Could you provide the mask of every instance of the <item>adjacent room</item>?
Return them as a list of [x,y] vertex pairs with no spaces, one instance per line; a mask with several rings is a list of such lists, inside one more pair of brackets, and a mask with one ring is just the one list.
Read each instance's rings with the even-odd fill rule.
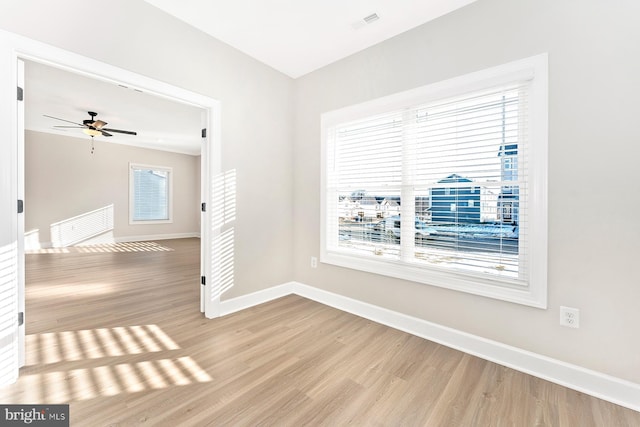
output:
[[[27,251],[91,244],[160,239],[200,237],[200,216],[198,211],[201,201],[201,109],[144,93],[115,83],[99,81],[79,74],[31,61],[25,61],[25,205],[25,247]],[[88,127],[89,123],[97,123],[108,136]]]
[[0,405],[18,411],[60,409],[69,425],[203,426],[207,425],[640,426],[640,342],[633,326],[640,323],[638,280],[633,270],[640,227],[628,226],[639,206],[635,174],[640,63],[636,55],[640,6],[636,3],[481,0],[306,2],[253,1],[242,5],[224,1],[116,0],[90,14],[82,1],[49,2],[27,0],[0,4],[0,80],[3,84],[0,122]]

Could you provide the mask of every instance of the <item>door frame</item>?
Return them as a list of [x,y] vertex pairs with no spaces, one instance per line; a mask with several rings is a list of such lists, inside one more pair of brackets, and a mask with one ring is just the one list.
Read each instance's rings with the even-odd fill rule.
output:
[[[198,107],[203,109],[202,121],[206,134],[201,152],[201,187],[202,201],[208,206],[214,206],[211,199],[211,186],[212,178],[221,174],[221,102],[205,95],[187,90],[143,75],[6,31],[0,29],[0,87],[10,89],[14,94],[18,79],[18,60],[26,60],[40,63],[94,79],[116,84],[122,84],[165,99]],[[11,156],[13,174],[7,182],[0,182],[0,191],[13,195],[18,195],[22,188],[20,183],[24,181],[24,159],[19,155],[24,149],[24,141],[17,136],[25,130],[19,119],[19,108],[14,98],[1,100],[0,112],[9,112],[8,116],[0,117],[0,121],[11,130],[8,146]],[[220,232],[211,228],[211,212],[202,212],[200,228],[201,232],[201,269],[203,277],[211,277],[211,242]],[[220,305],[219,297],[212,297],[210,290],[211,286],[205,286],[201,292],[200,310],[204,312],[207,318],[219,317]],[[24,306],[24,275],[19,275],[18,270],[24,262],[24,246],[18,253],[15,279],[18,287],[17,293],[22,301],[17,304]],[[16,213],[10,226],[17,229],[11,233],[17,237],[17,242],[24,241],[24,225],[20,226]]]

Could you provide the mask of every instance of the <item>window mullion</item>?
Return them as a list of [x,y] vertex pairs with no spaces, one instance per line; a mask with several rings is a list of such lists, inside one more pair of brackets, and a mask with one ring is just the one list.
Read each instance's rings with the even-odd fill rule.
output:
[[402,144],[402,172],[401,205],[401,261],[409,263],[413,262],[415,257],[415,183],[416,161],[416,112],[412,109],[407,109],[403,112],[402,121],[403,125]]
[[517,166],[517,177],[518,181],[517,186],[518,198],[515,215],[518,219],[519,233],[519,253],[526,255],[518,257],[518,264],[519,278],[524,281],[527,281],[530,267],[529,256],[527,249],[529,246],[529,209],[528,202],[529,198],[528,194],[529,190],[528,182],[530,179],[530,173],[528,162],[529,143],[527,130],[529,125],[528,120],[529,114],[528,95],[528,91],[521,88],[519,91],[518,97],[520,104],[518,122],[518,139],[520,142],[516,156]]

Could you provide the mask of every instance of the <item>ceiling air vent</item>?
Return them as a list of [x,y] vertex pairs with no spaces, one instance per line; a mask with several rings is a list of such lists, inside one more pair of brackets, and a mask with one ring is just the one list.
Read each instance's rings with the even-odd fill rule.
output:
[[373,22],[378,20],[379,18],[380,17],[376,14],[378,13],[373,13],[363,18],[363,19],[366,24],[370,24]]
[[380,19],[377,13],[373,13],[355,22],[351,25],[353,29],[358,30]]

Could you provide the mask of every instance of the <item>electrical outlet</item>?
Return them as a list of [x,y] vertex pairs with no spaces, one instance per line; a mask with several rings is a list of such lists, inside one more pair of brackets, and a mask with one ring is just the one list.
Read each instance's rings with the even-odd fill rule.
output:
[[572,328],[579,328],[579,310],[580,309],[562,306],[560,308],[560,325]]
[[311,257],[311,268],[317,268],[318,262],[318,261],[317,257]]

